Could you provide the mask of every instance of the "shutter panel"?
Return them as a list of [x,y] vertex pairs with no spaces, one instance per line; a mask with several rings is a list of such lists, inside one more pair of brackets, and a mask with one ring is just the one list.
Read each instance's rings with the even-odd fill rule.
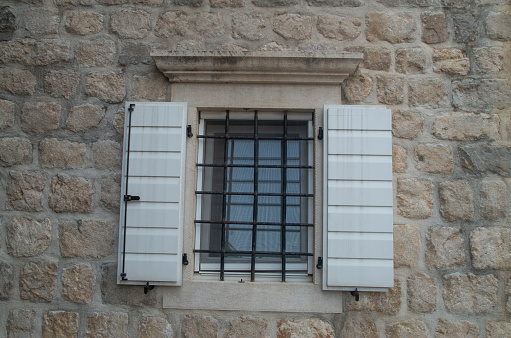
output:
[[391,111],[383,107],[326,105],[324,113],[324,219],[323,234],[325,265],[323,275],[323,289],[328,290],[352,290],[356,288],[361,291],[384,291],[393,285],[393,211]]
[[[139,102],[126,104],[125,128],[124,137],[121,211],[120,215],[118,280],[119,284],[140,284],[181,285],[182,269],[181,265],[183,220],[186,135],[186,103],[155,103]],[[139,196],[140,200],[125,201],[124,195]],[[134,109],[131,113],[131,126],[129,107],[134,103]]]

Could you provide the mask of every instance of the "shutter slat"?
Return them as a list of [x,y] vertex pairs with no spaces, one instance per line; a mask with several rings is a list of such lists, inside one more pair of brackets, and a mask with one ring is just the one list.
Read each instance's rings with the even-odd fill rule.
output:
[[330,155],[328,165],[329,179],[346,180],[392,180],[392,159],[387,156],[383,156],[335,155]]
[[392,207],[381,207],[359,206],[335,206],[329,205],[327,210],[328,214],[328,219],[329,231],[346,231],[369,232],[388,232],[392,233],[393,229],[392,220],[393,222],[393,211]]
[[179,219],[179,203],[162,203],[140,202],[133,202],[128,204],[128,213],[130,216],[127,220],[127,227],[153,227],[178,228],[178,222],[163,222],[160,220],[174,220]]
[[130,151],[174,151],[179,152],[181,149],[181,128],[167,128],[145,127],[132,127],[131,136],[131,144]]
[[[365,290],[362,288],[384,288],[393,287],[393,264],[392,260],[355,259],[354,259],[331,259],[328,266],[329,272],[327,282],[328,285],[333,285],[342,286],[353,291],[356,287],[361,291]],[[371,291],[379,291],[377,289]]]
[[139,176],[143,175],[156,176],[162,176],[179,177],[180,173],[180,167],[181,155],[177,152],[133,152],[132,150],[130,157],[130,176]]

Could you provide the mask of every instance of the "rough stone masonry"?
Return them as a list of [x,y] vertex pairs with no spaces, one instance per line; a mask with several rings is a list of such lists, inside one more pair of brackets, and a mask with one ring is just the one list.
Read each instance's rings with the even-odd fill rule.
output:
[[[3,0],[0,4],[0,311],[0,335],[11,337],[136,337],[428,337],[509,337],[511,333],[511,2],[504,0]],[[385,293],[362,293],[358,303],[345,293],[344,314],[198,311],[182,311],[162,309],[162,287],[146,296],[139,288],[115,285],[124,101],[170,101],[170,85],[148,54],[153,50],[217,50],[337,52],[361,52],[365,57],[356,73],[342,84],[345,104],[385,105],[393,110],[395,223],[394,236],[395,287]]]

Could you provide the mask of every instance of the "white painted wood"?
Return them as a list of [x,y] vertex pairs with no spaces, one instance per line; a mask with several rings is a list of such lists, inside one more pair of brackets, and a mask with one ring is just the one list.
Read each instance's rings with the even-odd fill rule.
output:
[[328,258],[362,258],[385,259],[393,259],[393,233],[375,233],[353,232],[329,232],[328,241]]
[[176,255],[177,253],[178,229],[156,228],[127,228],[126,247],[126,253],[136,253],[167,254],[172,254]]
[[137,113],[140,111],[137,107],[141,106],[140,102],[139,104],[136,104],[137,114],[132,115],[132,127],[136,127],[140,126],[145,127],[176,127],[181,128],[184,117],[178,109],[175,109],[175,106],[164,103],[151,103],[145,105],[143,113]]
[[392,181],[361,181],[357,180],[353,181],[333,180],[328,180],[328,194],[327,196],[329,205],[366,206],[392,206]]
[[348,130],[346,129],[355,130],[391,130],[392,127],[391,122],[391,110],[380,107],[356,106],[345,106],[342,108],[332,108],[328,109],[328,126],[329,130],[341,129]]
[[147,177],[143,176],[131,177],[130,175],[129,182],[129,194],[139,196],[141,201],[156,202],[180,202],[180,182],[179,178],[171,177],[172,178],[162,177]]
[[181,128],[177,128],[133,127],[131,131],[131,140],[130,151],[181,151]]
[[334,288],[339,286],[348,287],[352,289],[371,288],[377,287],[382,288],[386,288],[393,287],[393,261],[388,259],[328,259],[328,266],[329,271],[325,286]]
[[338,206],[328,205],[328,219],[329,231],[368,232],[388,232],[392,233],[393,229],[393,208],[391,207],[350,206]]
[[392,156],[372,156],[350,155],[329,155],[328,167],[329,179],[334,180],[392,180]]
[[138,152],[132,151],[130,155],[130,176],[140,176],[144,175],[153,176],[159,176],[180,177],[181,157],[180,152]]
[[392,155],[392,134],[388,131],[370,131],[348,130],[333,130],[328,132],[329,136],[328,145],[328,154],[341,154],[364,155]]
[[148,282],[174,282],[174,283],[179,282],[176,272],[180,266],[178,263],[178,255],[160,254],[127,254],[126,255],[126,268],[128,280],[122,283],[125,284],[145,284],[149,275],[152,279]]
[[174,221],[179,218],[179,203],[157,203],[133,201],[134,202],[128,203],[128,210],[127,227],[152,227],[150,228],[158,227],[173,228],[178,229],[178,222]]

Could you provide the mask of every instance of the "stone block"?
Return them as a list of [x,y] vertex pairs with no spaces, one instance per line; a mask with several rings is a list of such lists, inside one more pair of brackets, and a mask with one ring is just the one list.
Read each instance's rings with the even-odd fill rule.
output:
[[133,76],[135,87],[133,91],[132,96],[134,100],[142,101],[146,100],[151,101],[164,101],[166,97],[167,91],[170,85],[169,80],[165,76],[158,74],[152,74],[145,76]]
[[54,34],[58,33],[58,31],[60,20],[58,9],[54,8],[46,7],[40,8],[29,8],[25,14],[25,27],[30,33],[35,34],[41,35],[46,34]]
[[88,75],[86,81],[86,94],[93,97],[96,97],[109,103],[117,103],[122,102],[124,98],[126,93],[124,77],[122,73],[115,73],[111,72],[106,74],[96,73]]
[[437,228],[433,228],[429,229],[427,237],[427,242],[426,261],[427,265],[439,269],[444,269],[459,266],[463,266],[465,263],[464,246],[464,241],[458,229],[449,227],[441,227]]
[[93,148],[94,156],[94,162],[96,168],[104,168],[111,169],[120,168],[122,163],[122,151],[121,146],[118,142],[107,140],[99,141],[95,143]]
[[[309,318],[300,320],[292,319],[285,318],[278,321],[277,324],[278,331],[277,336],[282,338],[303,337],[334,337],[333,328],[331,324],[321,319],[317,318]],[[263,337],[263,335],[259,335],[258,337]]]
[[182,6],[195,7],[199,7],[202,5],[203,1],[204,0],[174,0],[176,5]]
[[404,99],[404,93],[406,82],[405,78],[401,77],[391,76],[386,75],[377,76],[377,93],[378,101],[384,104],[395,105],[403,103]]
[[162,5],[163,1],[164,0],[136,0],[136,3],[144,5],[155,6],[157,6]]
[[205,338],[217,338],[218,334],[218,322],[213,318],[209,316],[188,315],[183,319],[182,330],[182,334],[184,338],[200,337]]
[[76,51],[76,59],[81,66],[90,67],[103,67],[113,65],[115,60],[116,50],[116,45],[114,41],[108,40],[102,40],[82,41]]
[[477,269],[499,269],[506,270],[511,269],[511,229],[481,228],[477,228],[471,233],[470,240],[471,244],[472,264]]
[[460,156],[462,165],[469,173],[476,174],[489,173],[489,172],[498,174],[505,177],[511,177],[511,163],[508,158],[511,158],[511,147],[490,146],[468,145],[460,147]]
[[64,269],[62,277],[62,293],[63,299],[69,300],[78,303],[88,303],[92,300],[92,296],[94,292],[96,281],[95,273],[92,267],[87,264],[79,264]]
[[394,247],[394,267],[407,266],[411,268],[417,266],[418,260],[418,255],[420,243],[420,238],[418,229],[412,225],[394,225],[393,241]]
[[29,257],[38,255],[45,251],[49,246],[51,242],[51,222],[48,218],[41,222],[39,222],[32,218],[24,217],[14,217],[6,226],[7,251],[11,256],[20,257]]
[[125,112],[123,111],[119,111],[121,112],[116,113],[115,118],[114,116],[113,126],[116,131],[120,134],[123,135],[124,131],[124,124]]
[[481,113],[477,114],[473,113],[454,112],[436,117],[432,130],[432,134],[436,137],[441,139],[463,141],[472,141],[484,139],[493,140],[497,138],[499,120],[497,115],[487,114]]
[[21,300],[28,300],[32,302],[51,302],[53,299],[55,287],[55,281],[57,270],[57,266],[55,263],[39,261],[41,262],[28,262],[23,268],[20,274],[20,280],[19,284]]
[[455,42],[463,44],[475,41],[478,35],[477,28],[478,30],[478,25],[475,23],[479,22],[478,18],[472,13],[467,10],[459,10],[452,13],[452,18],[454,26],[454,34],[453,38]]
[[4,42],[0,42],[0,62],[9,63],[9,62],[18,63],[30,66],[45,66],[50,64],[64,62],[68,61],[72,58],[71,51],[70,41],[59,39],[43,39],[39,40],[29,39],[18,39]]
[[497,303],[497,296],[498,280],[492,275],[479,275],[454,273],[444,277],[444,281],[443,298],[448,311],[454,313],[465,313],[469,314],[486,313],[490,312]]
[[446,337],[444,338],[454,337],[479,338],[479,330],[476,324],[472,322],[461,320],[443,318],[439,318],[437,323],[436,332],[435,330],[436,337]]
[[183,12],[171,11],[172,12],[167,12],[160,15],[156,24],[155,31],[155,35],[159,37],[184,36],[188,31],[189,24],[187,15]]
[[114,224],[111,222],[90,219],[88,220],[83,219],[78,221],[64,221],[60,222],[59,233],[61,252],[63,257],[87,257],[98,258],[107,256],[113,251],[113,236]]
[[10,166],[21,164],[28,164],[32,162],[32,145],[29,139],[18,137],[14,137],[12,138],[0,138],[0,165],[9,167]]
[[408,13],[398,12],[396,13],[372,13],[368,14],[366,20],[367,30],[366,34],[369,41],[381,40],[382,41],[387,41],[391,43],[398,43],[411,42],[415,40],[416,22],[412,15]]
[[359,76],[354,77],[350,77],[344,81],[344,93],[348,102],[352,103],[357,102],[361,102],[368,97],[371,92],[373,88],[373,82],[372,78],[368,75],[364,74],[360,74]]
[[126,4],[129,1],[127,0],[95,0],[100,4],[110,6]]
[[12,8],[7,6],[4,6],[0,8],[0,33],[12,33],[8,35],[7,36],[7,37],[11,37],[13,32],[17,29],[16,20],[16,15]]
[[96,12],[88,11],[74,11],[68,13],[66,23],[65,25],[66,31],[72,34],[84,36],[95,34],[101,31],[103,27],[104,17],[102,14]]
[[396,50],[396,70],[401,73],[410,74],[424,73],[426,70],[426,54],[424,49],[415,47],[407,47],[405,48],[401,48]]
[[479,80],[467,79],[465,80],[457,81],[453,81],[452,85],[453,97],[453,104],[457,109],[467,111],[479,113],[484,112],[490,112],[495,108],[504,109],[511,104],[511,88],[504,79],[483,79]]
[[310,6],[319,7],[359,7],[363,5],[365,3],[361,0],[307,0],[307,2]]
[[472,188],[470,186],[467,182],[457,181],[447,181],[440,183],[439,187],[440,193],[440,209],[442,217],[448,221],[461,220],[471,220],[474,213],[474,200]]
[[434,50],[433,57],[433,68],[435,72],[451,74],[456,75],[465,75],[469,72],[470,68],[470,62],[468,58],[464,56],[462,50],[455,48],[439,48]]
[[[221,51],[244,51],[244,52],[248,51],[248,49],[239,45],[235,44],[231,44],[227,43],[228,44],[223,44],[217,47],[216,50]],[[278,49],[265,49],[269,46],[268,45],[264,45],[258,49],[261,51],[266,50],[268,51],[271,50],[280,50]],[[279,49],[282,50],[286,50],[284,49]]]
[[78,337],[79,321],[79,314],[75,312],[59,311],[49,311],[44,313],[43,318],[43,327],[42,336],[43,338],[64,337]]
[[0,89],[11,93],[15,95],[26,96],[32,96],[35,90],[36,78],[30,71],[13,68],[0,68],[0,78],[2,78],[2,81],[0,81]]
[[104,207],[109,210],[115,211],[119,210],[120,205],[121,183],[121,175],[119,174],[109,176],[105,177],[101,182],[101,202]]
[[362,23],[360,19],[356,18],[345,17],[330,15],[320,15],[317,19],[317,28],[318,32],[326,38],[340,41],[344,41],[346,40],[351,41],[356,39],[362,32],[361,27]]
[[60,140],[53,138],[47,138],[40,141],[41,163],[42,167],[59,168],[77,168],[84,167],[85,163],[85,158],[87,150],[85,143],[72,142],[65,140]]
[[436,4],[438,2],[431,0],[380,0],[381,3],[387,6],[399,7],[403,6],[410,7],[423,7],[432,6]]
[[176,49],[176,50],[185,51],[202,51],[206,48],[204,43],[204,39],[202,38],[197,38],[199,39],[182,40],[177,44]]
[[454,165],[453,164],[453,155],[452,150],[449,146],[439,145],[419,145],[416,149],[416,161],[418,169],[424,172],[436,174],[449,174],[453,172]]
[[210,0],[210,6],[213,8],[239,8],[244,7],[245,0]]
[[385,329],[386,335],[387,337],[404,338],[409,337],[424,338],[428,337],[428,331],[426,326],[423,321],[415,320],[409,320],[411,321],[406,321],[390,324],[387,325]]
[[89,314],[87,328],[85,335],[85,337],[109,337],[128,338],[128,314],[124,313],[116,312],[112,312],[110,313],[94,313],[90,315]]
[[298,5],[301,2],[298,0],[252,0],[252,4],[255,6],[260,7],[281,7]]
[[401,282],[395,278],[394,283],[394,287],[390,288],[387,292],[364,292],[360,294],[360,298],[358,302],[351,296],[347,301],[347,306],[350,311],[370,311],[381,312],[387,314],[394,314],[398,312],[401,304]]
[[80,76],[78,73],[70,71],[49,71],[44,78],[44,89],[47,94],[54,97],[62,97],[67,99],[71,98],[75,94],[80,81]]
[[145,316],[141,318],[139,329],[139,337],[144,338],[155,338],[166,337],[164,338],[174,337],[171,325],[168,322],[165,318],[157,317],[147,317]]
[[368,312],[351,312],[347,312],[347,317],[343,327],[341,333],[340,337],[359,337],[363,333],[363,338],[378,338],[380,337],[378,329],[374,321]]
[[497,321],[489,321],[485,328],[486,336],[486,338],[504,338],[509,337],[509,333],[511,332],[511,322]]
[[429,44],[433,44],[445,42],[447,39],[449,34],[448,30],[447,21],[444,13],[429,12],[425,12],[421,14],[421,19],[423,28],[423,32],[422,41]]
[[135,65],[140,63],[150,65],[154,64],[154,60],[150,57],[150,53],[152,46],[151,44],[141,43],[129,43],[123,47],[119,55],[119,65]]
[[43,196],[42,192],[45,186],[46,179],[46,175],[42,173],[33,173],[13,171],[9,172],[10,180],[7,189],[7,199],[8,197],[7,209],[25,211],[42,211],[42,206]]
[[7,335],[9,338],[26,337],[34,337],[35,319],[35,311],[26,309],[14,309],[9,311],[9,314],[7,322]]
[[433,192],[433,185],[430,180],[420,179],[399,179],[397,182],[397,203],[398,213],[406,218],[423,219],[430,217],[432,212],[433,206],[432,196]]
[[475,69],[479,72],[485,74],[495,74],[502,70],[503,68],[504,52],[502,48],[498,47],[482,47],[480,48],[475,48],[473,49],[475,64]]
[[196,19],[196,27],[197,31],[200,35],[208,38],[221,36],[225,34],[226,30],[226,24],[224,19],[222,15],[218,13],[200,13]]
[[405,148],[401,146],[397,145],[395,145],[392,149],[392,156],[393,173],[398,173],[405,172],[407,169],[407,152]]
[[302,15],[294,13],[287,13],[285,14],[277,15],[273,23],[273,30],[278,34],[286,39],[295,40],[307,40],[311,39],[312,33],[312,17],[307,15]]
[[13,267],[9,264],[5,262],[0,261],[0,300],[4,301],[10,299],[12,291],[13,285]]
[[46,101],[47,102],[25,103],[22,108],[21,127],[24,132],[36,134],[54,130],[59,128],[61,113],[61,106],[57,103]]
[[472,1],[470,0],[441,0],[442,4],[447,7],[459,8],[463,8],[468,7],[472,4]]
[[84,105],[78,106],[71,108],[69,116],[66,122],[67,129],[76,132],[81,132],[91,128],[99,126],[103,120],[104,116],[104,109],[99,106],[88,104]]
[[412,139],[416,138],[421,134],[423,127],[423,119],[420,113],[412,111],[394,110],[392,113],[392,130],[393,136],[401,138]]
[[[367,47],[362,50],[363,54],[364,52],[363,68],[371,70],[377,70],[386,71],[390,70],[391,62],[391,52],[389,49],[382,47],[374,48],[376,47]],[[358,52],[358,48],[353,50],[354,52]]]
[[14,115],[15,106],[14,102],[9,101],[0,99],[0,131],[7,129],[13,126],[14,124]]
[[421,106],[429,108],[436,108],[448,106],[447,88],[441,79],[433,78],[417,78],[409,81],[409,104],[413,106]]
[[483,180],[481,183],[481,209],[483,216],[487,219],[494,220],[506,217],[507,212],[508,198],[508,191],[507,187],[505,183],[501,181]]
[[142,10],[119,10],[111,15],[110,22],[112,31],[122,38],[127,39],[141,39],[147,36],[151,31],[152,27],[150,14]]
[[486,20],[486,25],[488,37],[493,40],[511,41],[511,9],[503,10],[499,12],[491,12],[488,16]]
[[408,278],[407,281],[408,308],[413,312],[418,313],[429,313],[436,310],[438,287],[437,283],[435,279],[423,273],[415,273]]
[[71,176],[61,174],[52,178],[50,190],[49,205],[56,213],[67,212],[92,212],[94,206],[93,201],[93,194],[92,183],[83,178],[77,177],[69,177]]
[[232,16],[232,37],[236,39],[244,39],[252,41],[259,40],[263,39],[263,31],[266,26],[266,19],[260,14],[237,14]]
[[252,317],[246,316],[236,318],[231,321],[229,330],[225,338],[247,337],[247,338],[270,337],[268,333],[268,321],[265,319],[257,319]]

